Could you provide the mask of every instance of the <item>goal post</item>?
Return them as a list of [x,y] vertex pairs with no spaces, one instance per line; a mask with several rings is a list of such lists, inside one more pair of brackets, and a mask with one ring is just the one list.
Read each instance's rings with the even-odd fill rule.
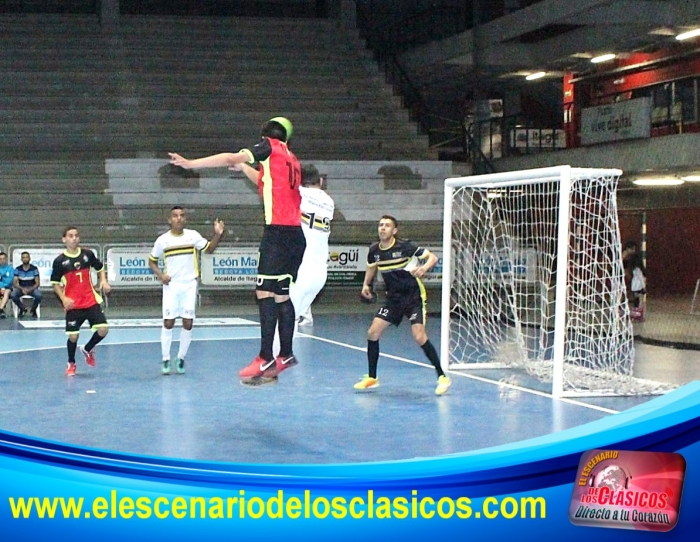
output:
[[634,352],[632,327],[625,290],[616,196],[620,169],[554,167],[449,179],[445,180],[441,346],[443,368],[457,370],[468,369],[520,370],[537,378],[538,382],[551,382],[551,392],[555,397],[646,394],[665,392],[670,386],[633,377]]

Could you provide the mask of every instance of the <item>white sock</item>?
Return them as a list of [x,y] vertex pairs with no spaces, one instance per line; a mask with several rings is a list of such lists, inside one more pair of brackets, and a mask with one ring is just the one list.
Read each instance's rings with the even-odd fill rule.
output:
[[185,359],[191,342],[192,336],[192,330],[186,330],[183,328],[180,333],[180,342],[178,354],[178,359]]
[[173,330],[162,327],[161,332],[161,340],[162,358],[164,361],[170,359],[170,352],[173,334]]

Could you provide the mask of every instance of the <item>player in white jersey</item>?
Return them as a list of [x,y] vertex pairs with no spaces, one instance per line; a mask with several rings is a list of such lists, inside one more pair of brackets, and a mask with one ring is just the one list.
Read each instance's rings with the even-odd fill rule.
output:
[[302,167],[301,205],[302,219],[302,227],[306,240],[306,247],[301,265],[299,269],[297,280],[290,289],[290,297],[294,306],[297,320],[301,324],[312,323],[311,304],[325,284],[327,279],[327,264],[329,252],[329,243],[330,227],[334,214],[334,202],[324,189],[326,178],[320,174],[315,166],[311,165]]
[[[169,375],[171,370],[170,351],[173,335],[173,328],[177,317],[183,318],[178,355],[175,361],[177,374],[185,374],[185,359],[191,340],[193,323],[195,316],[199,270],[198,251],[214,252],[224,231],[224,222],[218,219],[214,223],[214,235],[209,242],[195,230],[185,229],[186,215],[182,207],[176,206],[171,209],[169,220],[170,230],[157,238],[149,258],[149,265],[153,272],[163,284],[163,298],[162,302],[163,326],[161,333],[162,365],[162,375]],[[164,271],[159,270],[158,262],[161,257],[164,261]]]

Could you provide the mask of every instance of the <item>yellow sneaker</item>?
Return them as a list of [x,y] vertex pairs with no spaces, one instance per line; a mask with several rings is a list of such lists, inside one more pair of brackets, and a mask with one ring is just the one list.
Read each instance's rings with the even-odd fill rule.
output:
[[371,389],[379,387],[379,378],[372,378],[368,375],[364,375],[362,379],[354,385],[354,389],[360,390],[364,390]]
[[442,395],[446,393],[451,385],[451,380],[448,376],[444,375],[438,378],[438,382],[435,391],[435,395]]

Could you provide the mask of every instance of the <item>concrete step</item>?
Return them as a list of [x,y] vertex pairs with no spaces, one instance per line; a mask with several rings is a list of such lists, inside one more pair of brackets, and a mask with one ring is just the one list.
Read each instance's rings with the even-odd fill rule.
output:
[[69,207],[57,208],[55,213],[47,213],[45,209],[37,209],[33,207],[16,207],[6,208],[1,205],[2,215],[0,222],[3,228],[10,226],[21,227],[27,227],[30,231],[34,228],[65,225],[74,223],[101,224],[119,224],[119,211],[114,207],[105,207],[93,208],[85,206],[78,208]]
[[[41,135],[46,136],[70,133],[71,137],[100,137],[112,140],[125,136],[143,138],[163,138],[164,134],[182,134],[189,138],[203,138],[230,139],[233,125],[216,122],[164,122],[154,123],[145,121],[131,122],[96,122],[62,123],[48,119],[43,123],[0,123],[0,138],[5,137]],[[358,124],[331,123],[325,124],[294,126],[294,146],[299,141],[306,142],[330,139],[351,141],[356,140],[371,140],[386,144],[405,140],[414,136],[423,144],[427,146],[427,137],[421,138],[416,134],[409,132],[410,127],[396,123],[390,124]],[[239,131],[238,137],[254,142],[259,138],[259,128],[249,126]]]
[[[59,80],[44,83],[34,82],[30,84],[16,80],[2,79],[0,83],[0,92],[21,98],[56,97],[71,101],[84,99],[90,96],[100,96],[104,99],[143,100],[162,99],[197,100],[201,103],[200,108],[209,109],[214,108],[209,103],[209,98],[231,105],[241,100],[251,100],[251,90],[229,85],[224,81],[206,87],[176,82],[166,83],[140,83],[132,81],[124,81],[122,85],[114,81],[89,81],[84,84],[73,81]],[[369,87],[358,88],[345,84],[334,86],[318,87],[318,92],[315,85],[286,87],[283,91],[268,85],[258,86],[260,99],[276,103],[282,110],[288,110],[287,102],[322,103],[327,100],[336,103],[345,103],[357,108],[362,107],[362,102],[372,102],[374,107],[380,102],[385,108],[395,107],[389,95]],[[16,108],[15,101],[12,97],[9,101],[11,108]]]
[[[44,159],[49,160],[64,160],[83,159],[87,160],[104,159],[164,158],[165,151],[148,150],[141,148],[134,150],[119,150],[99,148],[87,149],[63,148],[55,149],[45,149],[8,147],[4,148],[0,145],[0,160]],[[406,149],[373,149],[361,151],[352,148],[334,149],[323,148],[319,149],[310,149],[302,155],[296,148],[294,152],[309,162],[337,160],[356,160],[360,158],[366,158],[373,161],[418,159],[433,160],[437,159],[437,151],[421,149],[416,150]],[[204,156],[212,153],[212,148],[198,148],[190,147],[187,152],[192,156]],[[223,152],[230,150],[221,144],[216,150]]]
[[0,162],[0,177],[17,179],[22,178],[40,178],[44,177],[51,178],[98,178],[105,175],[105,165],[103,160],[95,161],[52,161],[24,160],[18,161],[4,160]]
[[[116,134],[102,131],[84,135],[72,133],[49,133],[37,130],[29,134],[0,135],[0,150],[9,151],[14,147],[19,149],[32,147],[46,151],[88,151],[93,150],[145,152],[172,152],[173,148],[191,155],[194,149],[209,149],[208,154],[219,149],[237,150],[252,145],[258,140],[258,136],[252,134],[246,138],[242,137],[236,141],[223,137],[219,138],[178,133],[148,136],[135,133]],[[426,150],[420,140],[388,139],[380,137],[368,136],[361,139],[347,139],[341,134],[333,134],[313,136],[295,135],[291,146],[295,153],[301,156],[308,156],[315,152],[353,152],[358,154],[355,159],[359,159],[362,152],[400,150],[411,151]]]
[[101,192],[91,192],[84,190],[78,193],[73,191],[69,192],[26,191],[12,194],[11,201],[4,200],[1,207],[8,208],[45,208],[50,209],[58,215],[60,215],[60,207],[71,208],[111,208],[113,199],[110,195],[106,195]]
[[[150,224],[128,225],[98,222],[85,220],[76,220],[67,223],[74,225],[81,231],[83,243],[105,245],[121,243],[134,244],[152,244],[161,233],[167,230],[167,225],[159,224]],[[8,246],[21,243],[32,244],[59,244],[62,231],[66,223],[28,228],[24,225],[5,225],[0,222]],[[330,239],[331,244],[350,244],[369,245],[376,240],[376,221],[366,222],[344,222],[334,224]],[[441,222],[412,222],[407,220],[401,222],[401,237],[412,239],[423,245],[441,245],[442,226]],[[259,243],[262,235],[262,226],[258,224],[233,224],[227,230],[220,246],[230,246]],[[210,236],[211,228],[209,224],[199,224],[192,221],[187,225],[197,230],[205,236]]]
[[[230,91],[236,91],[241,82],[235,73],[198,73],[191,71],[132,71],[117,74],[112,70],[89,70],[81,69],[66,71],[12,71],[3,78],[1,88],[28,88],[39,85],[55,85],[59,83],[66,86],[74,86],[81,85],[87,88],[100,88],[114,86],[123,80],[146,87],[157,85],[181,88],[195,87],[201,92],[219,90],[220,85],[227,83],[234,86]],[[363,72],[348,73],[327,64],[324,70],[298,72],[299,65],[280,70],[246,73],[245,82],[248,87],[271,84],[277,93],[281,87],[285,89],[292,87],[309,90],[311,86],[318,85],[331,86],[340,91],[353,90],[361,93],[366,85],[377,80]]]
[[[176,74],[204,76],[213,71],[228,69],[235,64],[237,73],[244,71],[274,72],[277,77],[294,75],[299,76],[298,60],[292,62],[293,57],[286,58],[276,54],[270,54],[268,58],[261,53],[235,56],[231,55],[213,54],[209,57],[201,55],[183,61],[170,55],[159,57],[150,50],[147,57],[133,52],[107,55],[86,53],[84,57],[76,55],[58,58],[47,58],[45,52],[37,51],[30,56],[25,53],[21,56],[9,52],[0,54],[0,69],[11,72],[34,74],[50,73],[69,74],[85,72],[110,75],[143,77],[143,74],[161,75]],[[358,65],[356,59],[338,59],[326,54],[313,56],[310,51],[304,58],[304,76],[332,75],[338,78],[358,78],[367,77],[368,73],[364,68]]]
[[55,110],[74,111],[99,109],[125,111],[247,111],[258,116],[259,124],[275,112],[280,112],[293,118],[295,113],[302,116],[311,106],[318,113],[341,113],[356,112],[370,116],[379,115],[399,115],[404,113],[390,108],[382,101],[367,100],[348,95],[309,96],[305,95],[294,96],[238,97],[233,100],[222,96],[210,96],[206,100],[200,95],[161,96],[143,95],[124,89],[123,93],[112,96],[98,95],[82,95],[68,96],[58,91],[52,94],[45,92],[34,96],[20,95],[12,97],[0,95],[0,109],[9,110]]
[[[104,109],[88,108],[75,110],[50,108],[46,109],[32,109],[24,108],[0,110],[0,123],[6,124],[59,123],[84,123],[95,122],[114,123],[125,122],[136,123],[140,122],[157,123],[200,123],[204,124],[219,123],[231,126],[261,125],[261,120],[270,115],[269,110],[243,110],[237,105],[233,109],[222,111],[161,110],[121,108]],[[346,125],[367,127],[378,125],[394,129],[407,128],[406,123],[395,119],[392,112],[381,109],[371,112],[359,109],[322,111],[309,109],[294,111],[293,123],[296,131],[304,131],[305,127],[328,126],[342,127]]]

